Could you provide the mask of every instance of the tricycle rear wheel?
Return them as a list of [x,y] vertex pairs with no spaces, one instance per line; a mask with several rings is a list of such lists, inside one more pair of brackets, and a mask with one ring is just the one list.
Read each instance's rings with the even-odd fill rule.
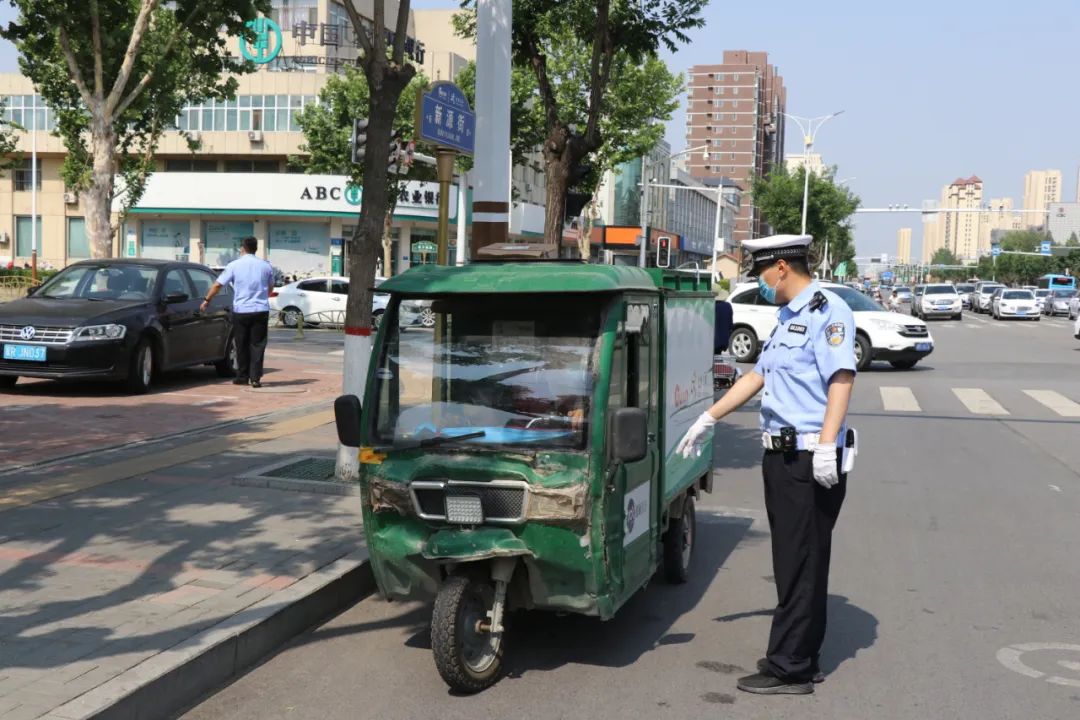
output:
[[431,637],[433,654],[438,672],[451,689],[463,693],[477,693],[498,682],[503,666],[503,634],[483,630],[481,626],[490,624],[488,613],[492,609],[495,594],[492,585],[462,574],[455,574],[448,577],[442,585],[436,597],[431,624]]
[[663,535],[664,567],[666,579],[672,584],[682,584],[687,582],[690,575],[689,570],[696,534],[695,502],[691,495],[687,495],[685,499],[680,517],[671,519],[667,532]]

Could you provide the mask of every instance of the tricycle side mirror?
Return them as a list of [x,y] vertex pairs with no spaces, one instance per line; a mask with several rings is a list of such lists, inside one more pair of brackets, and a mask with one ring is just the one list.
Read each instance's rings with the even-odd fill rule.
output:
[[620,408],[613,413],[611,424],[611,438],[612,455],[615,460],[626,463],[639,461],[646,456],[648,447],[648,416],[645,410],[638,408]]
[[361,424],[361,403],[358,397],[352,394],[339,396],[334,402],[335,422],[340,443],[347,447],[359,447],[362,439]]

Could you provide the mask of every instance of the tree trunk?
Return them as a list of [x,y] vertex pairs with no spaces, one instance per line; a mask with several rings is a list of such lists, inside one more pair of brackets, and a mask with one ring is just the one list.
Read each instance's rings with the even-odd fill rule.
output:
[[591,240],[591,236],[596,217],[596,203],[594,198],[586,205],[586,222],[580,237],[579,238],[579,252],[583,261],[587,263],[590,261]]
[[91,129],[92,172],[90,185],[84,192],[84,199],[86,210],[86,229],[92,258],[104,258],[111,257],[113,253],[113,228],[111,220],[111,206],[114,193],[115,171],[114,157],[117,139],[111,123],[100,117],[100,110],[92,120]]
[[[350,240],[349,269],[350,282],[346,310],[343,394],[351,394],[363,399],[373,345],[372,308],[375,268],[384,235],[384,225],[389,206],[387,175],[389,160],[389,146],[397,102],[401,92],[415,73],[410,65],[400,69],[374,68],[368,78],[370,90],[366,151],[364,158],[364,182],[359,219],[353,236]],[[358,449],[341,445],[338,452],[336,474],[339,479],[356,481],[359,476]]]
[[382,241],[383,259],[383,277],[390,277],[393,273],[393,262],[392,231],[393,209],[388,207],[385,216]]
[[554,243],[557,247],[561,246],[565,216],[566,195],[569,175],[569,168],[572,162],[570,148],[568,141],[569,131],[564,127],[556,127],[550,132],[543,151],[545,161],[546,183],[545,236],[547,243]]

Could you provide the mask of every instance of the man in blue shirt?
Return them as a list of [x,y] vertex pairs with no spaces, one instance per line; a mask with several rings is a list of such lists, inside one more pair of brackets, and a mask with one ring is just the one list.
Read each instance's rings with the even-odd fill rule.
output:
[[242,239],[241,256],[227,265],[209,291],[200,308],[204,313],[210,301],[224,286],[231,285],[233,290],[233,325],[237,359],[237,376],[232,383],[239,385],[250,383],[253,388],[260,388],[264,357],[267,341],[269,313],[269,295],[273,287],[273,270],[270,263],[257,257],[258,241],[254,236]]
[[774,572],[778,601],[773,617],[767,656],[758,662],[758,673],[739,679],[738,689],[757,694],[809,694],[823,678],[817,664],[824,637],[831,536],[847,487],[842,451],[848,434],[844,425],[856,369],[854,347],[855,323],[848,304],[813,280],[808,267],[809,236],[782,235],[743,242],[754,260],[751,274],[757,276],[762,297],[779,306],[777,327],[764,345],[757,365],[695,422],[677,448],[685,456],[701,452],[709,428],[763,390],[760,417],[764,455],[762,464],[766,507],[771,533]]

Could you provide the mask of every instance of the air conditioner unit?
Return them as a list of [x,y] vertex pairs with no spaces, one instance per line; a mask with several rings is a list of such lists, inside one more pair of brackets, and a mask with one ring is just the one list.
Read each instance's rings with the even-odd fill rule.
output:
[[65,204],[72,205],[77,204],[79,200],[78,193],[73,191],[65,191],[63,196]]
[[248,137],[251,142],[255,143],[259,143],[263,142],[263,132],[260,130],[253,130],[248,132]]

